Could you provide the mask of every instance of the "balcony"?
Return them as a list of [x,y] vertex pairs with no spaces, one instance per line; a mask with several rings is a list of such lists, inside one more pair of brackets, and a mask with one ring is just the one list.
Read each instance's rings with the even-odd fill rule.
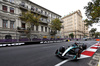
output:
[[26,29],[21,27],[17,27],[17,31],[19,32],[23,32],[28,31]]
[[2,0],[6,2],[9,0]]
[[60,23],[63,23],[63,20],[60,19]]
[[24,5],[26,4],[21,3],[20,2],[19,7],[24,10],[28,10],[28,6]]
[[48,24],[48,22],[45,18],[45,20],[41,18],[40,19],[40,23]]
[[32,33],[36,33],[37,34],[41,32],[37,31],[32,31]]
[[47,14],[43,14],[42,12],[37,10],[37,11],[33,8],[31,8],[31,11],[36,14],[41,15],[43,17],[48,18],[48,15]]

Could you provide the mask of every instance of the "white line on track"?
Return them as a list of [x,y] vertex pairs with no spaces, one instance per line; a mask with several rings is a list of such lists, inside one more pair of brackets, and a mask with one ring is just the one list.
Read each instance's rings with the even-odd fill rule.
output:
[[56,66],[60,66],[65,63],[69,61],[70,60],[65,60],[55,65]]
[[[60,66],[65,63],[71,60],[65,60],[55,65],[56,66]],[[81,57],[77,59],[81,59],[90,57],[91,56],[81,55]]]

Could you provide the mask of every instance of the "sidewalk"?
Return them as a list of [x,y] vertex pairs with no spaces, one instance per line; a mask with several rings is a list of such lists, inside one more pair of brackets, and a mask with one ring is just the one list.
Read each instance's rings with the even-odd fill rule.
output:
[[98,57],[99,55],[98,60],[99,58],[98,65],[96,66],[100,66],[100,46],[99,49],[97,53],[99,54]]
[[92,57],[88,64],[90,66],[100,66],[100,46],[99,49],[97,51]]

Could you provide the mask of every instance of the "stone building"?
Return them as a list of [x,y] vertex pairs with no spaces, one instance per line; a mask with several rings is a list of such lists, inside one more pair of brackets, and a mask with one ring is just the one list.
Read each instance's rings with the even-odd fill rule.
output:
[[[62,35],[66,38],[72,38],[69,36],[72,32],[74,34],[74,38],[83,38],[84,36],[84,32],[87,33],[88,32],[88,28],[86,27],[84,21],[82,21],[82,15],[80,10],[78,10],[62,18],[63,22],[62,24],[64,27],[62,30]],[[87,28],[87,30],[85,29]]]
[[[61,16],[60,15],[53,12],[39,5],[34,3],[29,0],[0,0],[0,39],[7,39],[12,38],[10,39],[26,38],[26,34],[22,31],[27,29],[27,25],[26,22],[23,21],[19,19],[19,17],[23,11],[28,11],[29,9],[32,13],[36,14],[41,15],[41,19],[40,17],[41,22],[38,23],[40,23],[39,26],[31,25],[35,28],[33,28],[31,38],[43,38],[45,35],[48,39],[49,38],[51,37],[50,33],[50,29],[51,30],[49,26],[48,26],[53,19],[57,18],[61,19]],[[61,37],[61,33],[62,32],[58,31],[57,32],[56,38],[57,36]],[[18,32],[18,29],[16,28],[21,28],[22,32]]]

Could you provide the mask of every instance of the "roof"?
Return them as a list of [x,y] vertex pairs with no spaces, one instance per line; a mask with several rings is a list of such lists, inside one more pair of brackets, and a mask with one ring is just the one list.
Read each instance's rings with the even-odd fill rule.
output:
[[42,8],[48,11],[57,15],[61,17],[62,16],[54,12],[43,7],[29,0],[26,1],[29,1],[30,3],[34,3],[33,4]]
[[67,17],[71,16],[76,13],[80,16],[82,17],[81,12],[82,11],[78,10],[68,15],[63,17],[62,19],[66,18]]

